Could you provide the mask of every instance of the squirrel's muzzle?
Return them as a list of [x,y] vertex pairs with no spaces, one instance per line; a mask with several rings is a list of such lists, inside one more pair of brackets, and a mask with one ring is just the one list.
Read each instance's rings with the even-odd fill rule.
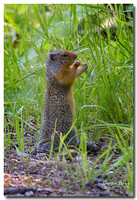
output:
[[78,57],[77,56],[74,52],[73,54],[74,60]]

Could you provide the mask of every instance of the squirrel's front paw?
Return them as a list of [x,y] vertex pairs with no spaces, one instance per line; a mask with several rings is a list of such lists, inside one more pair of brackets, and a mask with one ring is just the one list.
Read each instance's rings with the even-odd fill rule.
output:
[[81,67],[85,69],[83,70],[87,70],[88,67],[87,63],[83,63]]
[[87,70],[88,66],[87,63],[83,63],[82,66],[81,66],[77,68],[77,72],[76,77],[77,77],[83,73],[83,72]]
[[80,61],[78,60],[72,65],[77,68],[78,67],[80,66]]

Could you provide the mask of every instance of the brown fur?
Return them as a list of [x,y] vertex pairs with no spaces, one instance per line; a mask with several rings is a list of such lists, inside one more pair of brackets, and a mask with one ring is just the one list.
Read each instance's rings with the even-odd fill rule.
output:
[[[38,145],[38,148],[46,150],[49,150],[50,147],[51,137],[54,132],[55,124],[56,122],[56,130],[58,134],[55,134],[54,145],[54,149],[57,149],[59,145],[60,140],[59,135],[57,135],[61,133],[64,135],[69,131],[74,121],[75,115],[75,111],[73,94],[72,87],[73,84],[75,79],[87,69],[87,65],[86,63],[79,67],[81,62],[77,61],[73,64],[74,60],[76,59],[77,55],[72,52],[70,52],[66,50],[51,50],[50,54],[48,55],[46,69],[47,86],[46,87],[44,101],[44,106],[43,123],[41,133],[41,141]],[[76,130],[74,126],[73,128],[67,137],[65,141],[67,143],[69,143],[69,145],[77,145],[76,132]]]

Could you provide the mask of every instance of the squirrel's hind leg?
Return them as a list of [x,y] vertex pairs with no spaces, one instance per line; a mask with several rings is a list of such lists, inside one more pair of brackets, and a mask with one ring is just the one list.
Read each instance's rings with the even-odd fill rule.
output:
[[[51,142],[39,141],[41,142],[38,142],[35,149],[37,153],[47,153],[51,151]],[[58,149],[58,145],[54,144],[53,145],[53,151],[57,151]]]

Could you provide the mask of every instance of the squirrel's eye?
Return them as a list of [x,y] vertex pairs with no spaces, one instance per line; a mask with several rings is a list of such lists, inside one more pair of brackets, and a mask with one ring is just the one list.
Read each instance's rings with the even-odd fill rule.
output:
[[67,54],[63,54],[62,57],[67,57]]

